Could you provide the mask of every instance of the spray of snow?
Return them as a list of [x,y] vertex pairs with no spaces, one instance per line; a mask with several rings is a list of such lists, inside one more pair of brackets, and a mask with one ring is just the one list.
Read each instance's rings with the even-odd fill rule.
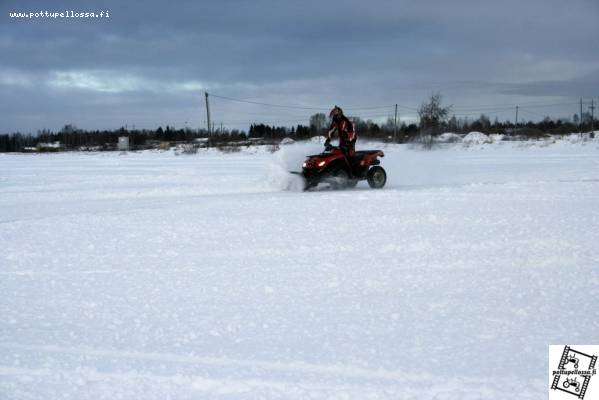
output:
[[298,175],[290,173],[291,171],[300,172],[302,164],[307,155],[317,153],[322,151],[322,145],[313,140],[305,142],[297,142],[293,144],[281,146],[280,150],[274,153],[268,165],[268,182],[271,187],[282,190],[299,191],[303,190],[304,186],[303,178]]

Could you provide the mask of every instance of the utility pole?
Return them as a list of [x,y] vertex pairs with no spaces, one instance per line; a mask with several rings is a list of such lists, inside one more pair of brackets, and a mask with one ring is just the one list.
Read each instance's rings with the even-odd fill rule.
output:
[[393,139],[394,143],[397,143],[397,118],[398,106],[399,105],[395,104],[395,109],[394,126],[394,135]]
[[589,108],[591,111],[591,137],[594,137],[594,110],[595,108],[594,103],[594,99],[591,100],[591,105]]
[[518,116],[519,106],[517,105],[516,107],[515,122],[514,134],[518,133],[517,132],[518,118]]
[[207,115],[207,121],[208,133],[210,136],[211,132],[210,113],[209,104],[209,98],[208,100],[209,95],[206,91],[205,94],[206,109]]
[[583,118],[582,113],[583,106],[582,99],[581,97],[580,99],[580,127],[579,129],[580,133],[580,137],[582,137],[582,127],[583,123],[582,118]]

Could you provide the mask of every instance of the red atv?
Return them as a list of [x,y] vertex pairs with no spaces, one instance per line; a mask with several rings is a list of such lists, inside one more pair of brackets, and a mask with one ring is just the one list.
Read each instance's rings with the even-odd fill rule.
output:
[[374,150],[356,151],[353,157],[350,159],[345,156],[344,152],[337,147],[327,145],[323,153],[315,155],[310,155],[303,164],[301,174],[305,180],[305,185],[304,190],[308,190],[316,186],[320,183],[327,183],[334,189],[354,188],[360,180],[367,180],[370,187],[376,189],[382,188],[386,182],[386,171],[379,165],[380,161],[377,157],[384,157],[383,151],[379,150]]

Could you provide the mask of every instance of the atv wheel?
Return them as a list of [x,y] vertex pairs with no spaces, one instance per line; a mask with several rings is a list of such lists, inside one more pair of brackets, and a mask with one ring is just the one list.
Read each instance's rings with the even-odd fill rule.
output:
[[386,181],[386,172],[382,167],[378,166],[374,166],[368,170],[367,176],[367,180],[370,187],[374,189],[380,189],[385,185]]
[[340,190],[345,188],[348,187],[349,178],[347,172],[341,169],[334,173],[331,179],[331,187],[335,190]]

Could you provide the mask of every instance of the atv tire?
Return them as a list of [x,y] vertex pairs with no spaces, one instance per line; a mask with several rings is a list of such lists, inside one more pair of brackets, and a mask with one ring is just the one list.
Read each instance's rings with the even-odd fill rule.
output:
[[383,188],[385,184],[387,179],[385,170],[379,166],[374,166],[368,170],[367,175],[367,180],[370,187],[374,189],[379,189]]
[[341,169],[335,172],[331,178],[331,185],[332,189],[336,190],[340,190],[344,189],[348,187],[349,177],[346,171]]

